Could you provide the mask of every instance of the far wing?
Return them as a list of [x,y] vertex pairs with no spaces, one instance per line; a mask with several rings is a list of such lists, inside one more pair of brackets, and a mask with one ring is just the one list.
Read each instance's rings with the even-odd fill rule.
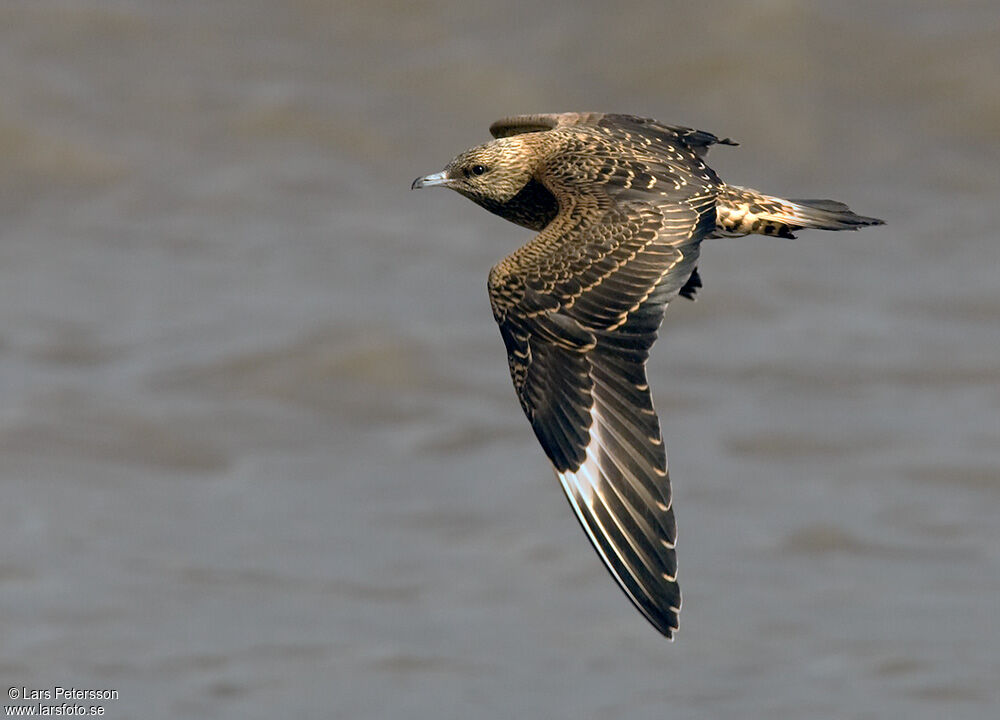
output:
[[496,121],[490,127],[491,134],[496,138],[506,137],[524,133],[545,131],[563,127],[584,126],[611,128],[625,132],[634,132],[637,136],[656,137],[668,137],[673,140],[682,142],[694,151],[700,157],[704,157],[709,147],[715,144],[737,145],[738,143],[728,138],[720,138],[712,133],[687,127],[662,124],[653,119],[629,115],[605,113],[558,113],[512,116]]

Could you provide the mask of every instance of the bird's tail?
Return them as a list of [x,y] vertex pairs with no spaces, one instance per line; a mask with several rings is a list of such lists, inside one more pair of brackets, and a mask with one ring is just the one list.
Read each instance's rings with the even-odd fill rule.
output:
[[717,218],[716,235],[738,236],[754,233],[783,237],[794,238],[793,230],[809,228],[828,230],[855,230],[867,226],[884,224],[884,220],[857,215],[845,204],[832,200],[810,199],[784,199],[768,196],[751,189],[726,185],[717,197]]

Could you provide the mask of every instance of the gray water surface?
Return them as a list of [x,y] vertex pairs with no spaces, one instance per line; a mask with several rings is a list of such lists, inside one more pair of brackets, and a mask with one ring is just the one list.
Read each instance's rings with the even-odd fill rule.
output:
[[[909,718],[997,718],[1000,709],[1000,242],[996,229],[1000,179],[1000,13],[995,2],[904,2],[528,3],[34,0],[0,5],[0,676],[6,686],[116,688],[121,698],[103,703],[109,718],[547,718]],[[795,241],[756,237],[710,241],[703,247],[699,301],[673,303],[649,366],[674,477],[684,608],[677,642],[665,643],[630,606],[588,546],[516,402],[484,288],[488,267],[531,236],[447,191],[408,192],[410,181],[488,137],[487,125],[504,114],[598,109],[643,114],[737,138],[740,148],[715,148],[709,162],[728,181],[794,197],[832,197],[889,223],[860,233],[805,232]]]

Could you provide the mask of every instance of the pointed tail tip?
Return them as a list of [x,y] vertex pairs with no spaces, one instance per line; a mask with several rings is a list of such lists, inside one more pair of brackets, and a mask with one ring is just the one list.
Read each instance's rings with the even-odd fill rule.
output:
[[853,229],[859,229],[863,227],[886,225],[885,221],[879,218],[857,215],[852,212],[849,214],[854,217],[849,218],[855,225]]
[[834,200],[806,199],[793,199],[789,201],[795,206],[794,211],[797,220],[801,220],[800,227],[833,230],[859,229],[863,227],[885,225],[885,221],[879,218],[859,215],[852,211],[846,204]]

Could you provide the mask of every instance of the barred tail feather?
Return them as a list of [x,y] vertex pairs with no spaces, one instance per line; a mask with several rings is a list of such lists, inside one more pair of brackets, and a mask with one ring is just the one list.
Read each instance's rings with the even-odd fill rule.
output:
[[835,231],[844,230],[855,230],[868,226],[885,224],[882,219],[857,215],[844,203],[823,199],[784,199],[765,195],[754,190],[727,185],[718,196],[717,207],[717,235],[743,235],[754,233],[784,237],[794,237],[793,230],[810,228]]

